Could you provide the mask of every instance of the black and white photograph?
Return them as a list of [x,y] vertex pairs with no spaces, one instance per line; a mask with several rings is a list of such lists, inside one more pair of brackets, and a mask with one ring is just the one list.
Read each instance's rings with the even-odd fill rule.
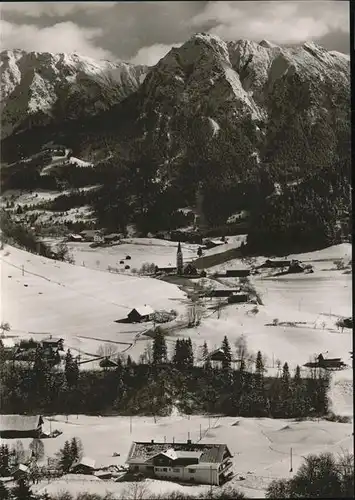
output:
[[354,498],[352,230],[351,75],[354,15],[352,1],[338,0],[0,2],[0,102],[0,500],[201,500]]

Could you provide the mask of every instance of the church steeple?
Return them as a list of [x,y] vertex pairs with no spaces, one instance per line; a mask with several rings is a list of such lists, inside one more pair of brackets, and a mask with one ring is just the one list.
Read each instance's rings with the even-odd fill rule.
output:
[[177,274],[181,275],[182,273],[183,275],[183,256],[181,247],[181,243],[179,241],[178,245],[177,254]]

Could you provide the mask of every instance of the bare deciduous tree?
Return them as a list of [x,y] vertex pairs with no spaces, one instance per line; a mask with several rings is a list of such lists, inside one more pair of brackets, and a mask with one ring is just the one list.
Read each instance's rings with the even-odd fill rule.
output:
[[245,360],[248,355],[247,341],[243,334],[236,339],[234,344],[236,348],[236,353],[237,359],[246,361]]
[[110,357],[116,354],[117,352],[117,346],[114,344],[110,343],[106,343],[101,345],[100,345],[97,351],[97,354],[101,357]]

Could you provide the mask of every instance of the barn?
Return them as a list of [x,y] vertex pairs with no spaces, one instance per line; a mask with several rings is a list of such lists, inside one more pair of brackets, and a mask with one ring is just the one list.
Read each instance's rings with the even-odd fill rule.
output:
[[0,415],[0,437],[5,439],[26,438],[39,438],[42,433],[43,418],[39,415],[34,416],[22,415]]
[[133,308],[127,316],[128,319],[130,323],[144,322],[152,319],[154,312],[154,310],[149,306],[145,305],[143,306],[139,306],[135,308]]

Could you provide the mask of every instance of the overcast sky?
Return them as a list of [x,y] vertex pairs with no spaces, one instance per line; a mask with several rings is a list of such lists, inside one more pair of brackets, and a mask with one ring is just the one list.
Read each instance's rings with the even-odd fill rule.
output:
[[277,43],[296,43],[312,40],[328,49],[350,53],[349,18],[349,2],[340,0],[316,1],[309,0],[287,1],[250,1],[122,2],[1,2],[0,7],[0,29],[1,49],[22,49],[30,51],[65,52],[74,52],[95,58],[115,60],[119,59],[140,64],[154,64],[169,51],[172,46],[179,46],[196,32],[207,32],[215,34],[227,41],[245,38],[257,41],[264,39]]

